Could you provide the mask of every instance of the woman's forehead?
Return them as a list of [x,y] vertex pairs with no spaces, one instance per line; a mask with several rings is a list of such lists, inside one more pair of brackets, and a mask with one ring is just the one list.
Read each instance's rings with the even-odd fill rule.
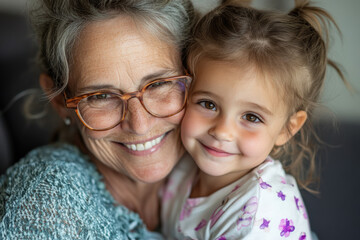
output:
[[72,64],[70,70],[69,87],[75,90],[90,84],[109,84],[119,88],[120,83],[126,87],[130,87],[137,84],[137,79],[142,79],[144,75],[148,75],[165,69],[178,71],[181,67],[180,55],[176,48],[160,40],[154,36],[140,28],[128,17],[118,17],[116,18],[93,23],[87,26],[81,34],[75,46]]

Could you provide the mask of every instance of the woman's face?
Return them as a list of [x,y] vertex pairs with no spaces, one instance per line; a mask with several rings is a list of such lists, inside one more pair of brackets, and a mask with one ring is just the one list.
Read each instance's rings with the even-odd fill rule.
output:
[[[174,48],[154,37],[145,30],[138,28],[129,17],[117,17],[117,18],[93,23],[87,26],[80,35],[75,46],[73,60],[70,70],[69,89],[72,97],[87,93],[104,90],[115,89],[125,93],[140,90],[143,85],[154,79],[183,75],[179,52]],[[123,121],[112,129],[104,131],[93,131],[86,128],[77,117],[73,110],[69,110],[80,129],[84,141],[87,147],[97,160],[114,170],[126,175],[133,180],[150,183],[163,179],[172,169],[179,159],[183,152],[179,136],[178,128],[183,115],[183,111],[171,117],[165,118],[156,118],[147,113],[137,98],[133,98],[128,101],[128,111]],[[145,145],[151,147],[145,151],[140,148]],[[139,147],[135,150],[129,149],[131,145]]]

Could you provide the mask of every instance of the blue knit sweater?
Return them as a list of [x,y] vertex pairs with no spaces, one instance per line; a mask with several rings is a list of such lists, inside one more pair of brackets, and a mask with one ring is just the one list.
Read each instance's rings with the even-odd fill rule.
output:
[[96,170],[95,166],[74,146],[59,143],[34,150],[0,177],[0,239],[146,239],[147,230],[138,215],[117,204],[105,187],[102,181],[102,177]]

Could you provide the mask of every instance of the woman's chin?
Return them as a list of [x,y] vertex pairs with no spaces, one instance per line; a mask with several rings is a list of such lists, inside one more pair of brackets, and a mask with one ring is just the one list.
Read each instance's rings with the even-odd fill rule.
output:
[[166,176],[170,173],[172,169],[174,164],[173,165],[165,167],[149,167],[141,169],[140,169],[132,174],[133,175],[132,178],[140,182],[147,183],[155,183],[160,181],[166,178]]

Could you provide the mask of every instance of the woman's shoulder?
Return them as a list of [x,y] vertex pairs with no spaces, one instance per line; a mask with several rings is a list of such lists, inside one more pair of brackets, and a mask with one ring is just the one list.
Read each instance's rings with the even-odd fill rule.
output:
[[[101,177],[97,172],[95,166],[74,146],[63,143],[58,143],[50,145],[44,146],[33,150],[29,153],[17,163],[8,169],[5,174],[0,177],[0,191],[7,203],[17,204],[24,200],[29,196],[37,194],[40,198],[51,200],[52,202],[63,201],[63,197],[59,198],[58,196],[66,196],[70,194],[74,194],[73,198],[79,200],[83,197],[80,193],[85,191],[89,192],[93,186],[95,182],[101,183]],[[37,201],[37,203],[42,203],[40,199],[31,199]]]
[[70,164],[87,164],[88,160],[88,157],[82,153],[80,151],[76,146],[70,144],[58,142],[40,147],[33,150],[28,153],[25,157],[20,160],[18,165],[40,165],[42,166]]
[[5,174],[1,177],[0,183],[6,179],[12,179],[28,177],[35,178],[41,178],[48,174],[54,174],[59,178],[62,174],[66,174],[74,175],[79,177],[95,171],[95,166],[89,161],[88,157],[80,152],[76,146],[64,143],[54,143],[54,144],[43,146],[35,149],[30,152],[18,162],[7,170]]
[[138,234],[143,231],[142,223],[137,214],[131,212],[121,206],[115,206],[115,202],[103,184],[102,177],[96,170],[95,166],[73,145],[58,143],[33,150],[18,163],[11,168],[0,179],[0,238],[5,236],[10,238],[31,237],[64,239],[83,238],[116,238],[131,233],[129,221],[133,221],[137,230],[134,234]]

